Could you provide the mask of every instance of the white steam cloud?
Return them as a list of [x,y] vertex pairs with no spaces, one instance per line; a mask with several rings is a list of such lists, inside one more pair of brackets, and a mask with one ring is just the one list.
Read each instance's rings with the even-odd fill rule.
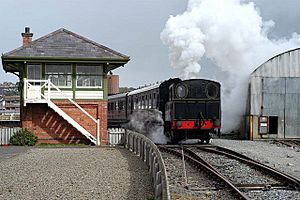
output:
[[169,141],[167,137],[164,134],[163,124],[164,124],[162,117],[162,113],[160,111],[154,110],[137,110],[139,111],[133,113],[130,117],[129,122],[124,126],[139,133],[143,134],[153,141],[154,143],[159,144],[165,144]]
[[[165,45],[169,45],[169,57],[171,66],[178,70],[182,74],[184,79],[195,78],[205,78],[214,79],[221,82],[222,86],[222,102],[223,124],[223,132],[234,130],[238,127],[245,110],[246,99],[248,80],[250,73],[261,64],[271,57],[286,50],[300,46],[300,35],[294,33],[289,39],[283,38],[272,40],[268,38],[268,33],[275,24],[273,21],[263,21],[258,11],[253,2],[248,3],[242,0],[189,0],[187,10],[182,14],[175,16],[170,16],[161,35],[161,39]],[[203,66],[202,71],[199,63],[203,60],[209,60],[214,64],[209,67]]]

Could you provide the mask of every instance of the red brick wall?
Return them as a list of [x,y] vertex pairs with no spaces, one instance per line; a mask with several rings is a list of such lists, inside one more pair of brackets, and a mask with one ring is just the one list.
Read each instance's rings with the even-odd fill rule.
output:
[[[90,143],[89,140],[53,110],[45,104],[27,104],[27,106],[22,108],[21,116],[22,120],[22,128],[26,128],[34,132],[39,138],[38,143]],[[107,144],[108,140],[107,125],[107,101],[81,100],[75,101],[92,116],[97,119],[100,118],[100,132],[103,143]],[[96,128],[96,124],[86,115],[76,107],[67,100],[57,100],[53,102],[58,106],[71,117],[89,132],[96,137],[97,135]]]
[[22,42],[23,40],[23,46],[28,46],[32,41],[32,37],[23,37]]

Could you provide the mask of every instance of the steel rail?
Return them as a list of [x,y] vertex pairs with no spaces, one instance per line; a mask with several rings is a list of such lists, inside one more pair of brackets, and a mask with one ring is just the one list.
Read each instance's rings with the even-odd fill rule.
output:
[[283,140],[275,139],[274,142],[279,143],[285,145],[289,147],[293,147],[300,148],[300,141],[298,140]]
[[261,163],[254,160],[246,156],[231,150],[223,147],[216,146],[206,147],[198,146],[195,148],[205,151],[227,156],[231,158],[233,158],[251,166],[255,166],[254,167],[266,172],[274,177],[277,177],[289,183],[288,186],[292,186],[295,190],[300,190],[300,181],[299,179],[295,177],[279,171],[273,168]]
[[[226,177],[225,177],[221,174],[208,163],[200,158],[198,155],[198,159],[195,159],[194,156],[197,156],[194,152],[194,155],[192,156],[185,154],[185,159],[191,163],[192,164],[198,167],[203,169],[207,172],[212,174],[221,180],[238,195],[238,198],[246,200],[250,200],[249,198],[234,185],[229,181],[228,181]],[[175,146],[175,148],[179,148],[174,145],[171,147],[169,147],[164,145],[160,145],[158,146],[161,151],[164,151],[172,154],[180,158],[182,157],[182,153],[173,149]],[[187,150],[188,154],[189,154],[193,151]],[[184,148],[184,151],[186,151],[186,148]]]

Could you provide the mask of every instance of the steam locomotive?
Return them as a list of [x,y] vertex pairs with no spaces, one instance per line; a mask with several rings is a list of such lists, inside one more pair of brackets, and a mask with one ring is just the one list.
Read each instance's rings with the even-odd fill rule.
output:
[[164,128],[164,133],[172,142],[176,143],[181,140],[186,139],[198,139],[204,143],[208,143],[211,137],[211,133],[220,133],[221,123],[221,110],[220,83],[214,81],[202,79],[198,79],[182,80],[178,78],[170,79],[169,80],[125,93],[113,95],[108,97],[108,126],[112,127],[124,125],[129,126],[131,124],[133,129],[136,128],[131,123],[132,120],[143,125],[144,130],[154,125],[161,124]]

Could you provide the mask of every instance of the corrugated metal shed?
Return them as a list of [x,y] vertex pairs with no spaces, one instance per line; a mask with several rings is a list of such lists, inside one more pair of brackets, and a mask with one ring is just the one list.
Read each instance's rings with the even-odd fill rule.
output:
[[251,75],[251,77],[257,76],[262,77],[260,76],[269,77],[300,77],[300,48],[290,50],[275,56],[270,59],[257,68]]
[[259,117],[259,116],[278,117],[277,128],[278,132],[276,137],[281,138],[300,138],[300,65],[300,48],[290,50],[273,57],[257,68],[250,76],[250,116]]

